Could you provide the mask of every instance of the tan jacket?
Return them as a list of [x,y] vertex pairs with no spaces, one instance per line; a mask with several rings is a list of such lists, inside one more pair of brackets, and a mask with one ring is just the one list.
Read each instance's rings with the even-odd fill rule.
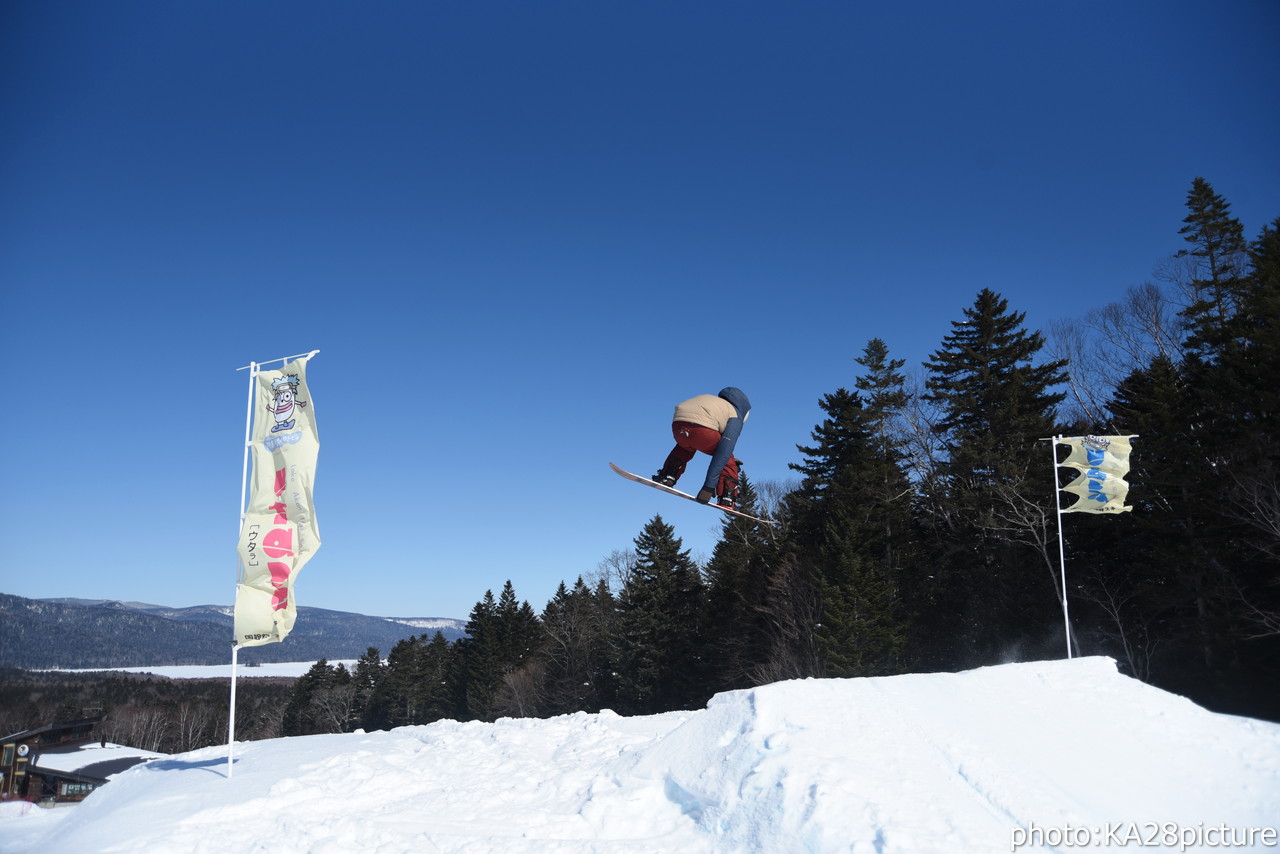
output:
[[729,420],[738,416],[736,409],[726,400],[713,394],[700,394],[675,406],[673,421],[682,421],[709,428],[724,433]]

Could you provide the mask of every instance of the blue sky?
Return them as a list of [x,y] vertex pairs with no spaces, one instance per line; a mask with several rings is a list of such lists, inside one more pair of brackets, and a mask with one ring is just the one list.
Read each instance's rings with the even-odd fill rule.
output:
[[909,3],[789,2],[117,2],[6,0],[0,7],[0,346],[9,416],[0,421],[0,591],[31,597],[77,596],[187,605],[233,600],[247,364],[320,349],[308,372],[321,441],[315,500],[324,545],[297,580],[298,603],[381,615],[465,617],[479,597],[507,581],[539,610],[558,584],[592,572],[659,512],[698,555],[711,553],[720,514],[622,481],[607,462],[651,474],[670,448],[670,411],[678,400],[736,384],[755,404],[738,449],[753,480],[783,480],[818,421],[821,395],[853,383],[865,342],[878,336],[913,369],[930,355],[983,287],[999,291],[1035,330],[1110,302],[1179,248],[1186,193],[1198,175],[1228,199],[1250,238],[1280,214],[1279,4],[1258,2]]

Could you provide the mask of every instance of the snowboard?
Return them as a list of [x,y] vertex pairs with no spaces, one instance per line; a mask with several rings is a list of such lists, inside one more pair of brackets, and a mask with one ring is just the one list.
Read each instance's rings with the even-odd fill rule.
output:
[[[610,462],[610,467],[619,475],[630,480],[643,484],[664,492],[698,503],[696,497],[681,491],[627,471]],[[769,520],[750,515],[736,509],[719,505],[712,501],[706,505],[720,510],[726,513],[771,526],[779,524],[775,521]]]

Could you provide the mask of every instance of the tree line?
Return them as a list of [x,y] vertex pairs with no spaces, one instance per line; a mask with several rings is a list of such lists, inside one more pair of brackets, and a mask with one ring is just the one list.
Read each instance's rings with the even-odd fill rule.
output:
[[[1280,720],[1280,382],[1280,218],[1263,227],[1252,241],[1208,182],[1196,178],[1187,196],[1181,249],[1118,300],[1040,333],[999,294],[983,289],[919,370],[908,373],[883,340],[872,338],[852,360],[850,383],[821,397],[822,418],[802,445],[791,483],[740,483],[743,510],[778,521],[773,527],[726,515],[712,555],[700,564],[660,515],[646,522],[631,547],[608,556],[595,574],[561,586],[539,614],[519,599],[511,582],[476,602],[464,637],[451,643],[439,633],[401,639],[384,655],[372,646],[352,667],[320,661],[296,681],[243,680],[237,712],[237,737],[249,739],[509,716],[545,716],[609,708],[628,715],[701,707],[713,694],[791,678],[872,676],[946,670],[1065,655],[1057,506],[1050,473],[1063,485],[1073,474],[1054,465],[1052,436],[1135,435],[1126,514],[1062,516],[1070,629],[1076,654],[1112,656],[1124,672],[1220,711]],[[226,681],[7,672],[0,679],[0,713],[11,732],[101,710],[108,739],[169,753],[215,744],[226,738]]]
[[[449,644],[440,634],[400,640],[385,658],[373,647],[351,669],[321,661],[295,683],[280,726],[285,735],[421,724],[442,718],[489,720],[610,709],[632,715],[700,707],[714,693],[790,678],[877,676],[1065,656],[1062,562],[1073,645],[1079,654],[1113,656],[1123,671],[1218,710],[1280,720],[1280,433],[1280,218],[1265,226],[1253,241],[1209,183],[1197,177],[1187,195],[1181,249],[1119,300],[1040,333],[999,294],[984,288],[917,372],[907,373],[882,339],[870,339],[856,358],[851,382],[819,400],[824,418],[801,445],[792,483],[740,484],[742,509],[778,521],[771,527],[728,516],[706,565],[695,562],[672,527],[655,515],[636,536],[633,549],[613,554],[595,579],[562,584],[540,615],[518,598],[509,580],[496,599],[489,591],[471,612],[465,638]],[[1050,472],[1063,484],[1073,476],[1055,465],[1065,455],[1053,436],[1135,435],[1127,514],[1058,513]]]
[[[0,737],[52,724],[103,715],[93,734],[110,742],[170,755],[227,742],[229,679],[172,679],[155,675],[118,672],[74,673],[62,671],[45,672],[0,668]],[[253,740],[280,737],[283,711],[288,703],[295,680],[285,678],[258,677],[239,680],[235,730],[238,739]]]

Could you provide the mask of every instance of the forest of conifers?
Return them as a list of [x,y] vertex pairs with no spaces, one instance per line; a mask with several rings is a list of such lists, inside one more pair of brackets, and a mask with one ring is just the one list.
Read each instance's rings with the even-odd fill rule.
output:
[[[510,581],[497,597],[488,591],[471,612],[467,637],[449,644],[442,636],[409,638],[386,652],[371,648],[352,669],[320,662],[295,682],[278,724],[281,735],[383,728],[447,718],[484,720],[608,709],[631,715],[701,707],[713,693],[790,678],[875,676],[966,668],[1067,654],[1058,533],[1061,519],[1071,635],[1074,654],[1111,656],[1123,672],[1219,711],[1280,720],[1280,218],[1251,237],[1209,183],[1197,177],[1187,195],[1185,218],[1152,282],[1133,285],[1120,300],[1043,332],[1024,328],[1025,315],[998,293],[983,289],[918,372],[908,373],[879,338],[851,355],[851,382],[820,399],[824,419],[801,445],[792,483],[741,483],[741,508],[778,521],[773,527],[726,515],[719,541],[704,566],[693,560],[672,527],[656,515],[592,577],[563,584],[540,614],[518,598]],[[1050,483],[1052,436],[1134,436],[1126,513],[1059,515]],[[1076,473],[1058,468],[1062,485]]]
[[[385,659],[373,649],[350,671],[321,662],[297,682],[282,724],[286,733],[383,727],[448,718],[477,719],[612,709],[629,715],[699,707],[714,693],[788,678],[879,676],[1067,655],[1061,572],[1064,563],[1074,653],[1113,656],[1121,671],[1220,711],[1280,719],[1280,218],[1252,238],[1208,182],[1197,177],[1187,195],[1185,219],[1153,281],[1134,285],[1121,300],[1043,332],[1023,328],[1024,316],[998,294],[983,289],[915,376],[908,375],[882,339],[866,342],[850,384],[819,401],[826,418],[811,431],[791,485],[742,483],[742,509],[778,520],[776,528],[729,516],[707,565],[697,565],[669,525],[656,515],[595,579],[563,585],[541,614],[518,600],[510,581],[497,598],[488,592],[471,612],[467,637],[453,644],[424,637],[401,641]],[[1113,515],[1059,514],[1050,478],[1052,436],[1134,436],[1127,511]],[[1062,485],[1076,473],[1058,468]]]

